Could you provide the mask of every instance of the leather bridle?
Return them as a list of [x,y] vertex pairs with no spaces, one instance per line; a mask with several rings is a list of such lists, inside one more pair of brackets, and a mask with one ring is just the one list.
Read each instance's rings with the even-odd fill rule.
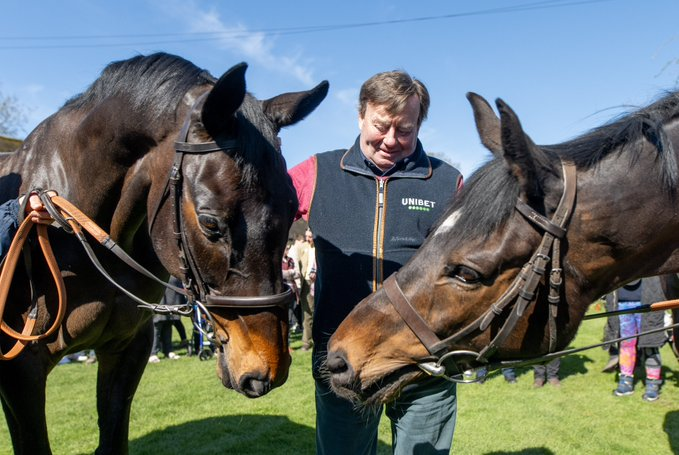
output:
[[260,308],[281,307],[286,308],[294,296],[290,288],[279,294],[260,296],[227,296],[211,294],[209,287],[203,279],[194,255],[189,247],[182,208],[183,179],[182,168],[185,154],[204,154],[216,152],[234,152],[240,149],[239,141],[233,140],[214,141],[198,143],[192,143],[188,142],[191,113],[194,109],[207,95],[207,93],[199,97],[187,114],[185,121],[175,143],[175,157],[162,194],[149,221],[149,235],[150,235],[159,211],[163,203],[167,198],[171,198],[173,217],[173,230],[177,244],[183,277],[177,277],[182,279],[185,294],[190,302],[199,301],[207,308]]
[[[383,286],[387,297],[400,316],[421,342],[434,360],[422,362],[417,365],[430,375],[450,378],[450,374],[460,374],[462,370],[458,364],[464,358],[471,358],[481,364],[487,363],[489,359],[503,343],[512,331],[530,303],[535,300],[538,286],[543,283],[549,265],[548,325],[549,335],[549,352],[553,353],[556,348],[557,336],[556,321],[557,311],[561,296],[562,276],[560,245],[567,231],[567,225],[574,206],[576,191],[576,172],[574,164],[568,161],[562,161],[564,188],[560,201],[551,219],[541,215],[520,199],[516,203],[515,209],[530,222],[544,231],[540,245],[511,284],[497,301],[478,318],[452,335],[442,340],[417,312],[399,286],[397,272],[384,281]],[[454,344],[467,337],[487,330],[493,320],[511,306],[511,311],[499,330],[486,347],[479,352],[464,350],[451,350]]]

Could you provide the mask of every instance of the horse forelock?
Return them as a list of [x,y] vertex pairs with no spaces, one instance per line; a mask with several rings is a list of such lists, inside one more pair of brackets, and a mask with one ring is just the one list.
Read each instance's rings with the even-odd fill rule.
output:
[[440,234],[447,234],[461,244],[474,239],[485,238],[497,231],[513,212],[519,193],[519,184],[506,167],[501,159],[495,158],[481,167],[472,174],[460,193],[446,211],[439,221],[433,232]]

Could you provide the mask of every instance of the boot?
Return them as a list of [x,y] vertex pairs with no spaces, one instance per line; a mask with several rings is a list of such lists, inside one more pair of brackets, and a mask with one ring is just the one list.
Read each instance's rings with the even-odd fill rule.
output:
[[632,376],[622,375],[621,373],[619,380],[618,387],[613,391],[614,395],[619,396],[627,396],[633,394],[634,391],[633,378]]
[[646,379],[646,387],[644,395],[642,396],[642,400],[650,402],[655,401],[659,398],[660,386],[663,380],[657,379]]

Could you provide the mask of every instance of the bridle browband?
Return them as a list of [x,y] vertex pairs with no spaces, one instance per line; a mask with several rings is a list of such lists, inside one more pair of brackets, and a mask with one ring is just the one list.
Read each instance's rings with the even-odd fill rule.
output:
[[277,294],[261,296],[231,296],[213,295],[202,277],[194,255],[190,249],[186,233],[182,205],[183,176],[182,171],[183,159],[186,154],[203,154],[217,152],[230,152],[240,150],[240,143],[237,139],[196,143],[188,142],[189,130],[191,122],[191,115],[194,109],[207,96],[207,92],[197,99],[192,107],[188,112],[175,144],[175,157],[163,191],[154,210],[149,223],[149,235],[151,235],[155,220],[164,201],[169,197],[171,198],[173,217],[173,230],[179,251],[180,267],[183,275],[181,279],[189,302],[200,301],[205,308],[258,308],[281,307],[286,308],[293,297],[292,289]]
[[[516,210],[530,222],[544,231],[540,245],[530,259],[523,267],[512,283],[497,301],[485,312],[475,320],[452,335],[442,340],[417,312],[407,298],[400,287],[395,273],[384,281],[383,287],[388,299],[405,322],[435,360],[419,363],[419,367],[429,375],[446,377],[450,374],[445,365],[452,366],[454,373],[462,373],[455,359],[470,357],[484,365],[509,336],[530,303],[535,300],[537,288],[544,279],[548,265],[552,264],[549,272],[548,319],[549,341],[549,353],[555,352],[557,339],[556,316],[561,297],[562,275],[560,245],[567,231],[567,225],[574,206],[576,193],[576,169],[571,161],[562,161],[564,188],[560,201],[551,219],[540,214],[519,198],[515,206]],[[453,345],[471,334],[486,331],[493,320],[511,306],[512,310],[496,334],[485,348],[478,352],[462,350],[451,350]]]

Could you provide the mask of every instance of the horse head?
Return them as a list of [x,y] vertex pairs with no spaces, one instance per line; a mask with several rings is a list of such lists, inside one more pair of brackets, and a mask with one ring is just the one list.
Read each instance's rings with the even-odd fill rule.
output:
[[[535,357],[563,348],[572,340],[590,302],[636,277],[664,273],[679,267],[676,253],[678,216],[660,208],[672,204],[674,189],[660,184],[667,169],[676,169],[674,151],[656,139],[676,134],[671,117],[654,123],[655,131],[642,121],[653,113],[653,107],[567,143],[551,146],[537,146],[524,131],[516,114],[503,100],[496,100],[499,118],[483,98],[469,93],[481,141],[495,157],[475,172],[416,254],[400,271],[386,280],[383,287],[359,303],[339,327],[329,342],[326,365],[333,390],[350,399],[371,404],[389,401],[405,384],[428,375],[451,375],[498,360]],[[677,104],[676,97],[657,109],[666,115]],[[659,184],[630,188],[630,183],[650,178]],[[622,222],[621,217],[654,221],[638,223]],[[658,157],[659,149],[666,156],[667,167]],[[640,207],[639,200],[647,201],[650,207]]]
[[278,134],[281,128],[298,122],[317,107],[327,93],[328,85],[326,81],[309,91],[282,94],[266,101],[255,100],[245,89],[245,63],[228,70],[214,85],[197,87],[185,95],[184,124],[173,146],[168,144],[152,165],[148,207],[149,228],[156,253],[167,270],[182,279],[191,294],[210,311],[218,346],[217,373],[224,385],[252,397],[260,396],[285,382],[291,360],[288,350],[288,307],[290,293],[281,278],[281,260],[289,229],[297,208],[297,201],[280,149]]

